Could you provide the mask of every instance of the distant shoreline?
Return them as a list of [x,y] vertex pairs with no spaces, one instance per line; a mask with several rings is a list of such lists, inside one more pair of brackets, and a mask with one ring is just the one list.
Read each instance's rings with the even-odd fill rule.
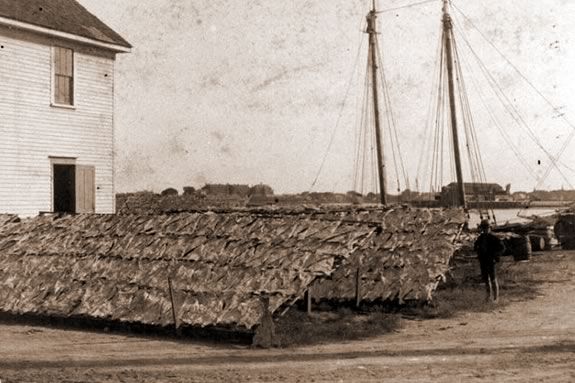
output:
[[[484,201],[480,202],[468,202],[468,207],[474,209],[515,209],[520,208],[524,209],[537,208],[565,208],[575,204],[575,201],[526,201],[528,202],[520,201]],[[443,207],[439,201],[411,201],[408,203],[416,207]]]

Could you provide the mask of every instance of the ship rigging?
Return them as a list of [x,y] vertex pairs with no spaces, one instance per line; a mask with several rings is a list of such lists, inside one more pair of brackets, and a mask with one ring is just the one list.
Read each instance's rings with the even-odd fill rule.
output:
[[[556,107],[506,56],[452,0],[428,0],[397,7],[378,9],[376,0],[369,0],[369,7],[363,31],[368,37],[367,54],[363,91],[358,97],[358,107],[357,125],[352,189],[370,201],[375,197],[382,206],[396,201],[409,202],[408,197],[402,201],[403,190],[418,195],[418,203],[424,195],[431,207],[439,202],[465,209],[478,208],[480,217],[495,218],[489,200],[482,200],[485,187],[490,185],[480,149],[493,142],[499,149],[489,148],[490,153],[500,149],[511,160],[515,157],[517,164],[526,170],[526,178],[531,177],[539,188],[554,169],[562,178],[564,184],[573,187],[564,173],[566,166],[560,167],[560,158],[575,135],[575,127],[560,108]],[[406,107],[402,108],[400,130],[396,121],[390,89],[395,99],[401,93],[404,68],[401,61],[391,60],[395,66],[399,64],[402,72],[393,76],[393,82],[388,82],[384,57],[387,61],[399,39],[389,39],[393,45],[386,50],[381,48],[384,36],[389,36],[393,27],[388,20],[381,23],[378,16],[391,11],[433,4],[441,4],[441,16],[434,72],[429,71],[432,88],[426,123],[424,132],[420,131],[414,118],[405,119]],[[543,100],[544,105],[538,113],[546,118],[553,118],[567,127],[566,140],[556,153],[551,152],[552,145],[534,129],[533,123],[516,102],[517,90],[501,85],[501,72],[495,74],[491,65],[482,59],[466,34],[470,31],[476,31],[502,59],[518,80],[515,84],[526,83],[535,93],[534,99]],[[409,158],[415,171],[415,192],[410,189],[410,179],[404,159],[407,153],[417,153],[416,159]],[[438,201],[437,196],[450,181],[455,181],[456,190],[449,201]],[[401,149],[399,137],[410,136],[408,152]],[[406,108],[418,108],[423,99],[418,95]],[[326,160],[325,156],[311,188],[316,182]],[[399,43],[406,52],[410,40]],[[526,141],[531,145],[527,157],[524,145]],[[405,134],[418,130],[417,140],[413,140],[415,134]],[[328,153],[333,141],[333,134],[328,147]],[[490,161],[490,174],[495,169]],[[470,90],[474,91],[471,98],[467,96]],[[532,163],[535,156],[538,160],[537,164]],[[422,146],[418,152],[414,146]],[[396,184],[396,190],[389,191]],[[341,118],[341,111],[336,128]],[[360,44],[358,56],[362,49]]]
[[[489,115],[489,122],[497,128],[504,141],[531,177],[540,185],[554,168],[566,183],[571,184],[558,165],[558,159],[565,150],[565,144],[555,156],[549,151],[483,62],[461,29],[455,23],[450,10],[454,7],[466,23],[476,27],[464,13],[448,0],[442,0],[441,30],[433,81],[432,102],[429,109],[427,132],[418,165],[416,181],[417,189],[422,174],[427,177],[430,194],[439,192],[445,183],[445,169],[449,168],[457,186],[457,191],[449,205],[469,209],[469,197],[475,206],[480,199],[481,185],[487,185],[487,178],[468,92],[463,65],[469,66],[470,59],[462,54],[457,42],[455,30],[460,37],[496,97],[503,107],[503,113],[515,123],[544,155],[548,166],[543,175],[537,175],[533,167],[502,126],[509,125],[500,122],[505,116],[498,115],[485,101],[488,97],[479,89],[479,100]],[[369,36],[368,58],[365,83],[366,87],[361,120],[362,124],[356,151],[354,189],[362,192],[369,163],[365,153],[373,152],[374,145],[377,152],[372,153],[371,164],[375,164],[375,174],[381,205],[388,204],[387,164],[393,163],[398,193],[402,188],[409,189],[409,180],[402,156],[392,104],[381,51],[379,45],[377,15],[383,12],[376,9],[376,0],[371,0],[371,9],[368,14],[366,32]],[[505,60],[554,111],[558,110],[499,50],[495,49]],[[495,219],[492,207],[484,205],[479,211],[480,215]],[[575,128],[563,115],[559,115],[574,132]],[[470,76],[475,89],[479,88],[475,76]],[[421,1],[408,6],[415,6],[429,3],[433,1]],[[467,163],[466,176],[463,170],[464,158]],[[572,138],[572,132],[567,138],[566,145]],[[407,6],[386,9],[396,10]],[[371,133],[372,143],[367,142]]]

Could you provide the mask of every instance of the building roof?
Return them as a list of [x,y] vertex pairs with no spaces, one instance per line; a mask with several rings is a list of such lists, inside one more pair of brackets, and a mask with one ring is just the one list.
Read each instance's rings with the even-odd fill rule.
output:
[[125,48],[131,48],[131,46],[126,40],[91,13],[75,0],[0,0],[0,17],[2,17],[32,25],[70,34],[109,44],[118,45]]

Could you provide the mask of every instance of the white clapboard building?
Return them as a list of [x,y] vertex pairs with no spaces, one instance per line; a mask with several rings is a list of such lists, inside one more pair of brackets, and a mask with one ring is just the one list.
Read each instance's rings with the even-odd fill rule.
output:
[[109,213],[115,211],[114,192],[114,66],[116,54],[130,51],[130,44],[74,0],[0,0],[0,212],[29,216],[45,212]]

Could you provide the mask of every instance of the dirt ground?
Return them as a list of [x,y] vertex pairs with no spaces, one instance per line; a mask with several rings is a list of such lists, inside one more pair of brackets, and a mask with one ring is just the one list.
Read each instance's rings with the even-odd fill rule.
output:
[[447,319],[404,319],[402,328],[392,333],[361,340],[282,349],[263,350],[242,346],[217,345],[160,338],[89,332],[0,323],[0,379],[2,383],[21,382],[381,382],[544,382],[575,382],[575,252],[549,252],[535,257],[529,262],[517,263],[507,260],[501,266],[505,271],[519,275],[529,272],[530,278],[522,281],[536,293],[527,298],[506,294],[510,287],[503,286],[501,301],[483,310],[459,311]]

